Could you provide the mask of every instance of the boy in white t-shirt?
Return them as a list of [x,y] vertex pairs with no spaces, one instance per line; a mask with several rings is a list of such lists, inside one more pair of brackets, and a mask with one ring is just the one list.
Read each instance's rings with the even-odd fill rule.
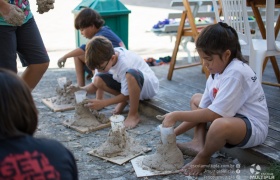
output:
[[86,106],[92,109],[98,110],[113,104],[118,104],[115,108],[113,114],[121,114],[123,110],[129,101],[130,108],[126,119],[124,123],[127,128],[134,128],[139,123],[140,119],[138,112],[139,100],[150,99],[156,95],[159,88],[159,82],[153,71],[141,57],[135,53],[124,48],[113,48],[112,43],[106,38],[102,36],[95,36],[86,44],[86,65],[92,70],[97,69],[93,78],[93,82],[87,86],[81,88],[90,93],[95,93],[98,88],[113,95],[115,95],[115,97],[107,99],[92,99],[88,100]]

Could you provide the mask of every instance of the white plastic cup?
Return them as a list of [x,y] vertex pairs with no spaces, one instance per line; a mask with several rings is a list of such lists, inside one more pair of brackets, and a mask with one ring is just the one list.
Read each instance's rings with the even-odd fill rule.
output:
[[67,82],[67,78],[65,77],[60,77],[62,78],[57,78],[58,84],[60,88],[64,88],[64,86]]
[[173,126],[169,127],[164,127],[161,125],[163,124],[159,125],[161,134],[161,139],[163,144],[168,144],[168,140],[167,139],[168,135],[173,134],[174,134],[174,128]]
[[86,100],[86,96],[87,92],[84,90],[80,90],[78,91],[77,91],[73,94],[75,94],[76,103],[81,103],[85,98]]
[[120,131],[123,127],[124,129],[124,121],[125,117],[121,115],[114,115],[109,118],[109,119],[111,123],[111,125],[112,131],[117,132],[115,131]]

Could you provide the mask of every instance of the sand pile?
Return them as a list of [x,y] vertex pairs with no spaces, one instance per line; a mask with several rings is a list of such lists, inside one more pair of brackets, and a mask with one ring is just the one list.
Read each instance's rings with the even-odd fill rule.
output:
[[56,105],[67,105],[72,104],[70,105],[75,105],[75,101],[74,94],[75,93],[67,91],[67,87],[69,87],[72,83],[73,82],[65,78],[63,78],[63,81],[61,80],[62,78],[59,78],[58,81],[58,86],[56,88],[56,93],[57,93],[56,97],[51,98],[51,102]]
[[146,148],[142,146],[136,141],[131,137],[128,134],[125,129],[126,128],[123,128],[117,131],[110,130],[108,134],[107,140],[100,146],[92,151],[102,157],[111,157],[122,156],[135,155],[145,151],[147,149]]
[[71,125],[76,126],[84,127],[99,126],[100,124],[104,124],[109,122],[109,119],[103,114],[99,113],[96,111],[91,111],[89,108],[85,107],[84,106],[84,102],[82,102],[75,105],[75,109],[74,120]]
[[142,162],[142,165],[146,166],[152,169],[160,171],[170,171],[179,170],[184,164],[184,160],[182,152],[179,150],[176,144],[176,138],[175,134],[169,134],[167,137],[167,143],[165,144],[160,143],[157,147],[156,151],[154,154],[145,156]]

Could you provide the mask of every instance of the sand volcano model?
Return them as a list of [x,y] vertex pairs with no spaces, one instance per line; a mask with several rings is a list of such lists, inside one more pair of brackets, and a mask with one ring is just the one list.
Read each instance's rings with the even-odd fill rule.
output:
[[69,92],[67,91],[67,87],[69,87],[72,83],[72,81],[71,81],[65,77],[62,77],[57,79],[58,83],[58,86],[56,88],[56,93],[57,93],[56,97],[51,98],[51,102],[55,105],[65,105],[69,104],[71,105],[75,105],[75,101],[74,94],[73,92]]
[[74,93],[69,91],[67,91],[67,87],[68,87],[73,83],[65,77],[62,77],[57,79],[58,83],[58,85],[56,88],[56,96],[44,99],[42,99],[42,102],[51,109],[55,112],[61,111],[72,110],[74,109],[75,102]]
[[91,111],[89,108],[84,106],[86,97],[86,91],[82,90],[75,92],[76,103],[75,108],[75,113],[72,120],[71,126],[82,127],[97,127],[101,125],[109,122],[109,120],[105,115],[98,112],[99,111],[93,110]]
[[93,150],[93,154],[95,154],[102,157],[106,157],[109,158],[119,156],[132,156],[140,154],[138,153],[146,152],[147,148],[142,146],[136,141],[131,137],[130,137],[128,133],[125,129],[123,122],[124,122],[124,116],[118,115],[114,115],[110,117],[111,125],[112,129],[109,131],[107,139],[101,146]]
[[160,125],[161,135],[161,141],[163,142],[158,145],[155,153],[151,155],[144,156],[142,163],[142,165],[158,171],[172,171],[179,170],[184,164],[183,154],[177,146],[176,143],[176,134],[175,136],[173,127],[165,128],[161,126]]

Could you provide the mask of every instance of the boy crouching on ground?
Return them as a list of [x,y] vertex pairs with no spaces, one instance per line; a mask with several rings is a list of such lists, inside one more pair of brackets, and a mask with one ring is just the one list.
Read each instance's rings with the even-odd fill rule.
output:
[[140,119],[138,112],[139,100],[150,99],[156,95],[159,88],[159,81],[152,70],[140,56],[133,52],[120,47],[116,48],[113,48],[112,43],[106,38],[102,36],[95,36],[86,44],[86,64],[88,68],[95,71],[93,82],[86,88],[87,92],[96,92],[97,88],[103,90],[115,96],[115,97],[107,99],[92,99],[88,100],[86,106],[92,109],[98,110],[110,105],[119,103],[114,110],[113,114],[120,114],[129,101],[130,108],[127,117],[124,123],[127,128],[134,128],[139,123]]

